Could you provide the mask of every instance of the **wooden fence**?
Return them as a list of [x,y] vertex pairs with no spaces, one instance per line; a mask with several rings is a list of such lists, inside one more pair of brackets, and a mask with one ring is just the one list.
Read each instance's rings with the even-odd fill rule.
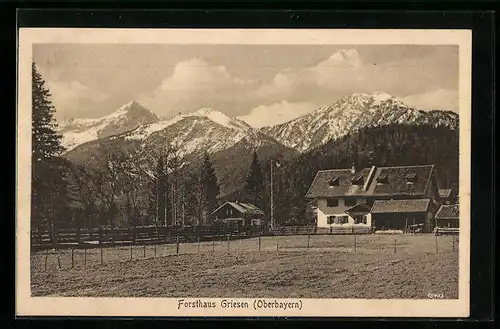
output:
[[329,228],[319,228],[315,226],[283,226],[269,232],[270,235],[303,235],[316,234],[320,235],[327,234],[343,235],[354,234],[369,234],[374,233],[370,227],[357,227],[353,226],[339,227],[338,226]]
[[435,235],[459,235],[459,228],[446,228],[436,227],[434,230]]
[[136,244],[144,245],[149,244],[174,243],[178,240],[181,242],[197,241],[199,239],[203,241],[229,236],[233,239],[256,236],[262,234],[260,227],[253,227],[242,229],[232,229],[208,226],[204,227],[163,227],[150,226],[146,227],[124,228],[79,229],[61,229],[54,233],[48,231],[32,230],[31,235],[31,246],[33,251],[50,248],[52,249],[75,248],[88,248],[104,246],[112,246]]
[[62,229],[52,234],[48,231],[32,230],[31,235],[31,245],[32,251],[47,249],[86,248],[138,244],[143,245],[176,243],[178,239],[182,243],[186,242],[218,240],[222,237],[232,239],[238,239],[266,235],[299,235],[322,234],[367,234],[372,233],[370,228],[361,227],[357,228],[350,227],[320,228],[313,226],[284,226],[274,230],[264,231],[260,226],[246,227],[227,227],[213,226],[191,227],[163,227],[150,226],[146,227],[124,228],[109,228],[81,230],[75,229]]

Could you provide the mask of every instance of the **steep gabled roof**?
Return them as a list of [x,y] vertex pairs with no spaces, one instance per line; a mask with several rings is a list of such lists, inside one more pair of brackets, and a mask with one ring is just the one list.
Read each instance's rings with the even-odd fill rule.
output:
[[212,214],[216,213],[217,211],[227,205],[231,206],[232,207],[242,214],[249,215],[264,215],[263,211],[254,205],[248,203],[234,202],[227,202],[222,205],[212,212]]
[[459,206],[460,205],[457,204],[453,205],[442,205],[437,212],[435,216],[436,219],[459,219]]
[[374,201],[371,211],[372,214],[377,213],[412,213],[425,212],[429,209],[430,199],[411,199],[409,200],[378,200]]
[[[405,196],[425,196],[434,170],[434,165],[418,165],[416,166],[376,167],[373,176],[370,180],[366,190],[360,185],[353,184],[353,179],[359,178],[366,182],[371,168],[364,168],[353,174],[350,169],[342,169],[322,170],[318,171],[306,195],[307,198],[326,197],[353,196],[392,196],[396,195]],[[329,182],[337,177],[339,183],[332,186]]]
[[371,211],[371,207],[367,205],[363,204],[356,204],[356,205],[346,210],[345,209],[345,213],[349,213],[347,214],[354,213],[359,213],[361,212],[368,213]]
[[[371,195],[378,196],[404,195],[413,196],[421,196],[425,195],[430,181],[434,166],[432,165],[421,165],[417,166],[380,167],[378,167],[374,177],[374,182],[368,189],[371,193]],[[384,183],[378,183],[377,178],[382,175],[387,177],[386,182]]]
[[[321,197],[332,197],[346,195],[366,195],[362,185],[356,185],[352,183],[353,178],[359,177],[361,176],[363,180],[366,180],[370,170],[370,168],[365,168],[352,175],[351,169],[344,169],[322,170],[318,171],[312,183],[306,196],[310,198]],[[336,179],[339,183],[332,185],[329,182]]]

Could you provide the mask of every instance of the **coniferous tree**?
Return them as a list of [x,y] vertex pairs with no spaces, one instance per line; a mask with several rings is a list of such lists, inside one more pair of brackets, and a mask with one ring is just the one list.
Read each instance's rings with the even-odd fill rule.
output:
[[255,205],[260,208],[264,208],[264,198],[265,198],[263,173],[259,162],[258,154],[254,151],[248,173],[246,178],[245,193],[246,200],[250,203]]
[[196,167],[189,170],[185,172],[186,178],[184,182],[184,190],[185,192],[184,197],[185,221],[184,221],[186,225],[200,225],[202,217],[203,211],[203,186],[200,177],[201,169]]
[[220,193],[220,189],[213,164],[207,153],[205,153],[203,157],[199,179],[202,187],[202,210],[204,214],[202,214],[202,218],[206,221],[211,221],[211,214],[217,207],[217,197]]
[[154,173],[151,174],[149,197],[148,201],[149,205],[148,210],[148,215],[150,224],[154,223],[156,225],[163,226],[167,221],[167,211],[166,211],[168,191],[169,186],[168,185],[167,172],[164,155],[160,154],[155,158],[155,164]]
[[37,70],[35,63],[32,63],[32,179],[31,202],[31,214],[32,226],[35,228],[49,228],[54,235],[56,228],[56,218],[62,215],[64,209],[67,205],[67,184],[64,169],[66,165],[56,158],[65,150],[61,145],[61,136],[56,133],[56,123],[54,117],[55,109],[51,102],[51,95],[49,91],[45,86],[45,82],[40,74]]
[[33,162],[37,163],[61,154],[65,150],[61,145],[61,136],[56,133],[57,126],[54,117],[55,109],[52,104],[50,91],[45,86],[45,82],[39,72],[37,71],[35,63],[32,63],[32,154]]

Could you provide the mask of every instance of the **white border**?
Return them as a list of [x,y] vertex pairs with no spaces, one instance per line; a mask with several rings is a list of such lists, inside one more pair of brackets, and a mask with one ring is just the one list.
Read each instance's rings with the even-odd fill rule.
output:
[[[88,29],[20,28],[19,33],[17,140],[16,259],[16,315],[160,316],[301,316],[414,317],[469,317],[470,220],[470,162],[471,110],[471,30],[315,30],[263,29],[258,30],[240,29],[212,30],[204,29]],[[177,298],[108,298],[30,297],[30,219],[31,145],[31,70],[32,46],[36,43],[52,43],[123,44],[127,43],[140,44],[152,43],[179,44],[334,44],[348,45],[377,44],[459,45],[460,161],[460,203],[459,300],[371,300],[349,299],[303,299],[303,310],[278,311],[270,309],[227,309],[177,308]],[[201,298],[219,303],[221,299]],[[254,301],[246,298],[241,300]]]

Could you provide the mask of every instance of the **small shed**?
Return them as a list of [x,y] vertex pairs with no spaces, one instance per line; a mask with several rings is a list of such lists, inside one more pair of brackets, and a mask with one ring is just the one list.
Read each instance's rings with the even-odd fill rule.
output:
[[423,224],[424,231],[429,232],[432,230],[432,213],[430,210],[431,199],[408,199],[406,200],[375,200],[371,210],[373,227],[374,225],[377,230],[391,230],[395,229],[404,231],[408,226],[418,224]]
[[436,226],[443,228],[447,227],[454,228],[459,228],[459,207],[458,203],[453,205],[442,205],[438,210],[435,217],[436,221]]
[[222,205],[211,213],[215,221],[219,221],[227,223],[234,223],[238,225],[245,226],[257,226],[261,225],[264,216],[264,212],[256,206],[248,203],[236,202],[227,202]]

